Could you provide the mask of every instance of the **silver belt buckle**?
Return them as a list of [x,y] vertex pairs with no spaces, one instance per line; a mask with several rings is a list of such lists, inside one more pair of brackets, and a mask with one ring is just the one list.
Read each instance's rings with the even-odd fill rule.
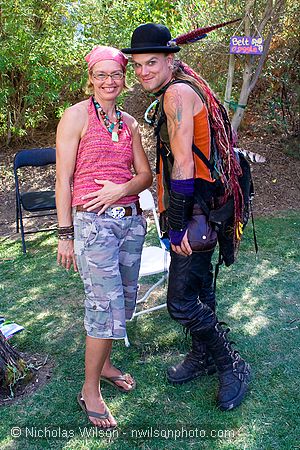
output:
[[125,215],[125,208],[121,206],[117,206],[115,207],[114,207],[109,210],[109,214],[112,218],[116,219],[120,219],[124,217]]

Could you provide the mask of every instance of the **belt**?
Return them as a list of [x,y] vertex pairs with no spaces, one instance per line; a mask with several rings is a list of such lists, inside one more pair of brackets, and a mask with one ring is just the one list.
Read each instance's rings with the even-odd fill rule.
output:
[[[113,218],[121,218],[136,215],[140,215],[142,214],[142,210],[140,206],[139,201],[138,201],[134,203],[135,207],[129,206],[122,206],[120,205],[116,206],[112,206],[106,209],[103,214],[105,215],[105,214]],[[97,213],[103,208],[101,207],[96,208],[93,210],[89,211],[81,205],[79,205],[75,207],[77,212]]]

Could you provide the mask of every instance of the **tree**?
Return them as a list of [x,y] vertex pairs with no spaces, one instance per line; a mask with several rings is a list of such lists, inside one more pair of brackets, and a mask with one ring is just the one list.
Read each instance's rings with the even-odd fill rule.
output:
[[172,23],[176,21],[180,24],[180,14],[175,2],[167,0],[84,0],[71,2],[64,0],[53,1],[27,0],[21,1],[7,0],[0,5],[0,36],[2,44],[0,63],[0,136],[5,137],[8,146],[13,136],[24,136],[29,130],[54,117],[59,117],[65,108],[82,97],[82,89],[86,80],[86,65],[83,57],[96,44],[121,46],[128,45],[132,29],[139,23],[152,20]]
[[1,83],[0,106],[0,134],[6,135],[6,141],[8,145],[13,135],[20,136],[24,135],[27,129],[33,128],[38,124],[46,120],[50,108],[54,109],[60,103],[66,85],[77,89],[80,84],[81,77],[77,66],[73,67],[73,61],[77,59],[78,45],[74,38],[77,29],[72,22],[67,4],[65,2],[48,0],[41,2],[37,0],[26,0],[19,2],[8,0],[1,5],[0,33],[2,44],[2,49],[0,63]]
[[[254,12],[255,0],[247,0],[245,7],[245,36],[260,36],[267,30],[267,36],[265,39],[263,52],[260,57],[249,55],[245,55],[244,69],[243,74],[243,80],[238,102],[236,109],[231,121],[233,129],[237,130],[242,120],[249,97],[257,82],[261,73],[268,54],[271,42],[274,35],[279,26],[281,17],[285,4],[285,0],[268,0],[264,11],[256,30],[254,30],[250,20],[251,15],[255,16]],[[234,57],[231,56],[229,66],[228,82],[226,88],[225,100],[229,101],[234,69]]]
[[[152,21],[166,24],[170,29],[173,37],[199,26],[218,23],[239,17],[245,13],[243,3],[232,0],[221,2],[212,2],[208,0],[47,0],[7,0],[0,3],[0,36],[1,40],[0,71],[0,138],[8,145],[13,137],[22,137],[31,130],[48,122],[53,128],[66,107],[83,98],[83,89],[86,79],[86,67],[84,56],[95,45],[111,45],[121,48],[129,44],[132,31],[139,24]],[[186,46],[180,53],[180,57],[202,74],[219,94],[223,93],[228,51],[228,42],[232,27],[224,27],[198,43]],[[293,0],[246,0],[246,9],[256,22],[260,33],[267,33],[264,53],[261,58],[244,56],[243,83],[238,104],[246,104],[259,76],[267,55],[272,37],[279,24],[279,16],[285,3]],[[233,118],[233,125],[237,128],[245,110],[238,108]],[[247,17],[245,23],[245,32],[254,33]],[[241,78],[241,67],[236,67],[236,77]],[[130,69],[128,69],[129,81],[134,78]],[[237,88],[233,86],[233,92],[236,97]]]

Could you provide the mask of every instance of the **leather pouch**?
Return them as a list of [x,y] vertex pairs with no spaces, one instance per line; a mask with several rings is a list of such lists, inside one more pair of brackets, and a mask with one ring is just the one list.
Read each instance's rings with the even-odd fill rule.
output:
[[188,227],[188,239],[191,247],[193,251],[198,252],[205,252],[214,249],[217,244],[217,234],[210,222],[207,219],[206,215],[202,213],[200,208],[195,211],[195,207],[194,209],[193,216],[189,222]]

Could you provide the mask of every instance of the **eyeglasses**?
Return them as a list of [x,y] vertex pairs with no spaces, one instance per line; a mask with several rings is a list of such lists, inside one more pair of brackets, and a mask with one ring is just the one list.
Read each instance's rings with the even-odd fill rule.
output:
[[104,81],[109,77],[110,77],[114,80],[119,80],[123,79],[124,75],[124,73],[120,71],[119,72],[115,72],[110,74],[104,73],[99,73],[93,74],[93,77],[98,80],[100,81]]

